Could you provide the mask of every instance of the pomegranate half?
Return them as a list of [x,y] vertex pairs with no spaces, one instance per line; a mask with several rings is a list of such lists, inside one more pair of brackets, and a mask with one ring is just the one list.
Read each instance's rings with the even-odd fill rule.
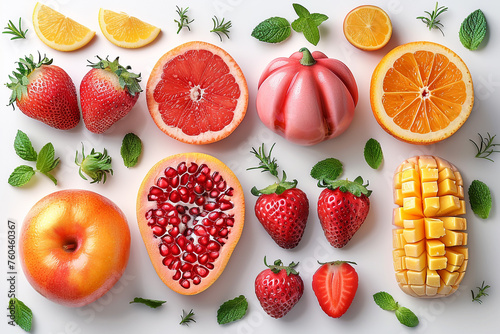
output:
[[236,176],[223,162],[209,155],[198,153],[182,153],[165,158],[153,166],[144,179],[138,192],[137,205],[137,218],[140,232],[155,270],[164,283],[173,290],[184,295],[193,295],[203,291],[216,281],[223,271],[241,235],[244,223],[245,206],[243,190]]

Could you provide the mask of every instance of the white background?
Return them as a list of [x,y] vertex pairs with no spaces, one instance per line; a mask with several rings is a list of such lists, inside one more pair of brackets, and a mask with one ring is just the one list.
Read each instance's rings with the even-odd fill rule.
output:
[[[498,331],[499,286],[498,239],[500,224],[495,206],[488,220],[477,219],[468,207],[470,258],[468,270],[459,290],[452,296],[437,300],[417,299],[406,295],[397,287],[392,266],[392,174],[397,165],[407,158],[421,154],[433,154],[449,160],[461,170],[467,190],[472,179],[487,181],[496,202],[500,184],[497,174],[500,158],[498,153],[495,163],[474,158],[475,150],[468,138],[477,139],[477,133],[500,134],[499,97],[500,92],[498,3],[484,0],[439,2],[450,9],[441,16],[445,35],[437,30],[430,31],[416,17],[434,8],[435,1],[370,1],[387,11],[393,23],[393,35],[389,45],[376,52],[360,51],[349,44],[342,34],[342,22],[347,13],[364,1],[301,1],[312,12],[326,13],[330,18],[320,26],[321,40],[316,48],[294,31],[289,39],[278,45],[264,44],[250,36],[252,30],[259,22],[272,16],[282,16],[290,21],[297,18],[290,1],[201,0],[197,1],[79,1],[59,0],[43,1],[48,5],[96,31],[95,39],[85,48],[68,53],[52,50],[38,39],[32,27],[31,18],[35,0],[23,1],[12,4],[1,1],[0,22],[4,27],[9,19],[16,22],[20,16],[29,32],[27,40],[10,41],[7,34],[0,37],[2,60],[0,78],[5,84],[17,58],[39,51],[51,58],[71,76],[78,90],[81,79],[88,70],[87,60],[95,61],[95,56],[116,58],[142,75],[144,89],[152,68],[161,55],[181,43],[192,40],[202,40],[221,46],[235,58],[245,74],[250,92],[249,107],[245,119],[231,136],[217,143],[201,146],[180,143],[163,134],[150,118],[143,93],[130,114],[102,135],[91,134],[81,123],[75,129],[60,132],[7,107],[10,91],[5,87],[0,88],[2,122],[0,136],[2,162],[0,166],[1,201],[0,208],[0,304],[8,305],[6,224],[9,219],[16,223],[18,234],[25,215],[34,203],[51,192],[71,188],[89,189],[110,198],[124,211],[128,219],[132,237],[130,260],[124,276],[109,293],[91,305],[77,309],[63,307],[42,297],[28,284],[18,262],[17,297],[30,306],[34,314],[33,333],[112,333],[135,332],[182,333],[206,331],[212,333],[268,333],[273,330],[298,334],[314,328],[357,333],[440,333],[454,330],[460,333],[475,330],[485,333]],[[239,178],[245,190],[247,218],[242,236],[223,274],[207,291],[195,296],[178,295],[163,284],[154,271],[139,233],[135,216],[135,201],[140,182],[152,165],[168,155],[191,151],[212,154],[230,166]],[[428,146],[418,146],[402,143],[384,132],[374,119],[369,103],[369,83],[373,69],[383,56],[396,45],[418,40],[428,40],[446,45],[461,56],[470,69],[475,87],[475,106],[469,119],[457,133],[443,142]],[[260,73],[271,60],[279,56],[288,56],[304,46],[323,52],[346,63],[356,77],[360,97],[353,123],[345,133],[338,138],[310,147],[297,146],[272,133],[262,125],[256,113],[255,100]],[[264,142],[269,147],[276,141],[274,154],[291,179],[295,177],[310,199],[311,212],[303,240],[295,250],[282,250],[270,239],[252,213],[256,198],[249,193],[252,186],[263,187],[274,180],[260,172],[245,170],[258,162],[248,151]],[[318,160],[335,156],[344,163],[344,176],[352,179],[359,175],[369,180],[372,191],[371,209],[366,222],[346,247],[340,250],[334,249],[326,242],[317,218],[316,205],[320,191],[308,172]],[[271,259],[281,258],[285,263],[300,261],[299,270],[305,284],[304,296],[286,317],[276,321],[263,312],[254,293],[254,279],[263,268],[264,255]],[[328,318],[320,309],[311,287],[311,280],[318,261],[349,260],[358,262],[359,288],[351,308],[341,319]],[[62,163],[54,172],[59,182],[58,187],[42,175],[38,175],[25,187],[13,188],[6,181],[13,168],[25,162],[15,155],[13,143],[18,128],[28,134],[37,150],[51,140]],[[122,49],[108,42],[100,31],[97,16],[100,7],[125,12],[160,27],[162,32],[153,44],[137,50]],[[82,144],[100,151],[105,147],[113,158],[114,175],[104,184],[91,184],[78,176],[78,168],[74,163],[75,152]],[[489,33],[479,50],[470,52],[459,43],[458,33],[460,24],[467,15],[478,8],[482,9],[488,19]],[[399,324],[394,315],[377,307],[371,296],[381,290],[389,291],[401,304],[410,308],[419,316],[421,323],[417,328],[409,329]],[[216,312],[220,304],[243,293],[249,301],[249,311],[243,320],[222,326],[216,323]],[[124,168],[119,151],[123,135],[133,131],[143,140],[144,150],[137,166],[130,169]],[[372,170],[363,159],[363,146],[371,136],[381,142],[385,160],[379,170]],[[229,39],[222,39],[210,32],[213,15],[233,21]],[[194,19],[190,31],[184,30],[177,36],[175,5],[189,8],[189,16]],[[484,281],[492,286],[482,305],[471,302],[470,291]],[[166,304],[156,310],[128,302],[136,296],[166,300]],[[193,308],[197,322],[187,327],[178,325],[182,311]],[[7,326],[7,309],[2,307],[1,332],[21,333],[21,329]]]

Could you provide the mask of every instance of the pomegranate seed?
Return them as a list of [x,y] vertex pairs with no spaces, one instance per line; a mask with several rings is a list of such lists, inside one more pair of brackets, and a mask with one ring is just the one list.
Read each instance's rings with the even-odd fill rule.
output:
[[195,285],[199,285],[201,282],[201,278],[199,276],[195,276],[192,280],[193,284]]
[[223,225],[225,221],[224,218],[220,218],[215,222],[215,226],[221,226]]
[[199,255],[200,254],[204,253],[206,249],[206,248],[201,245],[196,245],[194,251],[195,253]]
[[206,264],[206,267],[210,270],[214,269],[214,264],[209,262],[209,263]]
[[[182,235],[178,237],[176,241],[178,246],[183,250],[184,250],[187,243],[187,239]],[[179,254],[174,254],[177,255]]]
[[145,217],[145,218],[149,220],[153,215],[153,211],[152,209],[148,211],[147,210]]
[[195,248],[195,247],[192,242],[189,242],[186,247],[186,252],[191,253],[193,253]]
[[194,228],[194,234],[198,236],[205,236],[207,232],[206,232],[205,228],[201,225],[196,225]]
[[[208,216],[208,220],[209,219],[213,221],[216,221],[219,217],[220,219],[220,212],[210,212]],[[209,202],[207,205],[210,204]]]
[[190,209],[189,212],[190,215],[195,216],[199,214],[200,213],[200,209],[196,207],[194,207]]
[[196,273],[200,276],[202,277],[206,277],[209,273],[209,270],[206,268],[202,266],[197,266],[195,269]]
[[189,178],[189,174],[183,174],[180,179],[180,185],[184,186],[185,185],[188,183]]
[[190,271],[193,267],[193,265],[189,263],[183,263],[180,269],[181,271],[185,272]]
[[208,179],[205,183],[205,189],[209,191],[213,188],[214,184],[214,182],[210,179]]
[[197,183],[204,183],[207,179],[207,175],[201,173],[197,175],[195,179]]
[[198,165],[196,163],[192,162],[187,171],[192,174],[194,174],[198,169]]
[[204,210],[208,211],[212,211],[217,209],[219,208],[219,204],[215,202],[211,202],[207,203],[203,206]]
[[191,278],[192,277],[192,273],[189,271],[185,272],[184,272],[182,276],[183,279],[187,279],[186,280]]
[[182,274],[181,273],[178,269],[172,278],[174,280],[178,280],[180,279]]
[[179,202],[181,198],[180,197],[179,193],[175,190],[171,192],[169,196],[169,200],[174,203],[175,203]]
[[208,255],[212,260],[214,260],[218,258],[219,256],[219,252],[215,252],[215,251],[213,252],[209,252]]
[[207,246],[207,250],[212,251],[218,251],[220,250],[220,246],[217,242],[211,241]]
[[163,190],[155,186],[152,186],[150,189],[149,194],[159,196],[163,194]]
[[209,240],[210,240],[208,236],[203,236],[198,239],[198,243],[203,246],[207,246],[209,242]]
[[174,168],[170,167],[168,167],[165,171],[164,173],[167,178],[171,178],[177,176],[177,172]]
[[224,228],[219,231],[219,236],[222,237],[226,237],[228,234],[228,229],[226,228]]
[[220,172],[215,171],[212,175],[212,179],[215,183],[219,183],[222,178],[220,174],[218,173]]
[[172,263],[172,268],[169,269],[177,270],[180,269],[181,265],[181,261],[176,259],[174,259],[174,261]]
[[227,218],[226,221],[227,226],[234,226],[234,218]]
[[195,204],[197,204],[199,206],[203,206],[205,203],[205,197],[200,197],[195,200]]
[[223,211],[229,210],[233,208],[234,206],[235,205],[231,202],[222,202],[220,205],[220,209]]
[[215,236],[217,233],[217,229],[216,227],[212,227],[208,229],[208,233],[212,236]]
[[180,200],[185,203],[189,203],[189,195],[187,194],[183,195],[182,194]]
[[158,200],[158,196],[156,195],[148,195],[148,201],[156,201]]
[[217,241],[221,246],[221,247],[225,244],[226,240],[227,239],[221,238],[220,237],[216,239]]
[[203,265],[207,264],[209,259],[209,257],[207,253],[204,254],[199,256],[198,258],[198,262]]
[[213,198],[217,198],[219,196],[220,192],[216,189],[215,189],[211,191],[209,195],[209,197]]
[[190,263],[192,263],[196,262],[197,259],[195,255],[190,253],[186,253],[185,257],[184,255],[184,260]]
[[165,228],[160,226],[154,226],[152,230],[153,230],[153,234],[158,237],[162,236],[165,232]]
[[185,187],[180,187],[178,190],[179,194],[182,196],[188,195],[189,193],[188,189]]
[[183,279],[179,281],[180,284],[183,288],[188,289],[189,289],[190,285],[190,282],[188,280],[184,279]]
[[167,244],[170,244],[174,242],[174,238],[170,235],[166,235],[162,237],[162,241]]
[[231,187],[227,189],[225,193],[225,194],[229,196],[233,196],[234,192],[234,188]]
[[168,255],[169,254],[169,250],[167,246],[168,245],[162,244],[160,244],[159,250],[161,255],[164,257]]
[[205,226],[211,226],[211,221],[209,219],[205,218],[202,220],[202,224]]
[[[188,228],[187,230],[186,228],[185,234],[186,236],[190,236],[191,235],[193,231],[192,228]],[[188,239],[192,241],[193,241],[193,238]]]
[[171,256],[169,257],[165,257],[162,261],[163,265],[169,267],[170,267],[172,263],[174,260],[175,259]]
[[163,203],[160,208],[166,212],[169,212],[175,209],[173,205],[169,203]]
[[179,225],[181,221],[179,217],[176,216],[174,217],[169,218],[169,224],[171,224],[175,226]]
[[166,189],[169,185],[167,179],[164,177],[160,177],[157,182],[157,186],[163,189]]
[[177,167],[177,171],[179,175],[183,174],[187,171],[187,167],[185,162],[181,162]]
[[159,209],[154,212],[155,216],[160,217],[164,216],[165,212],[163,210]]
[[156,225],[156,218],[153,218],[149,219],[147,223],[149,227],[150,226]]
[[180,214],[184,214],[186,210],[186,207],[181,205],[176,205],[175,207],[176,211]]
[[167,225],[167,219],[163,217],[157,219],[157,224],[158,224],[164,227]]
[[188,203],[193,204],[197,198],[196,194],[192,193],[190,193],[189,198],[189,199]]
[[169,180],[169,184],[174,188],[176,188],[179,184],[179,176],[176,176],[170,179]]
[[202,194],[204,192],[204,188],[203,187],[199,185],[195,185],[194,190],[195,193],[198,194]]
[[179,248],[176,244],[175,244],[171,246],[170,249],[171,254],[172,254],[176,256],[180,254],[181,252]]
[[210,169],[206,164],[201,164],[199,170],[201,171],[199,172],[207,175],[210,174]]

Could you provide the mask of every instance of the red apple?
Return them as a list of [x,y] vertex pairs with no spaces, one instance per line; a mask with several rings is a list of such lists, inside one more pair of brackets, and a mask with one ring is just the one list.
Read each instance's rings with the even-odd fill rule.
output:
[[125,215],[114,203],[105,197],[93,192],[84,190],[63,190],[48,195],[35,204],[27,214],[20,233],[20,257],[23,270],[30,284],[41,294],[51,300],[60,304],[73,307],[84,306],[96,300],[106,293],[121,277],[128,262],[130,246],[130,232]]

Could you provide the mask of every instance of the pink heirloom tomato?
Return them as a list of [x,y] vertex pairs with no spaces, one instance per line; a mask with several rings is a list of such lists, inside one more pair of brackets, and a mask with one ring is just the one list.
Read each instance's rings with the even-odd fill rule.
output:
[[349,68],[339,60],[329,58],[321,52],[317,51],[310,53],[309,49],[303,48],[298,52],[293,53],[289,58],[281,57],[274,60],[267,66],[260,78],[256,103],[258,114],[261,120],[268,128],[292,142],[302,145],[313,145],[337,136],[344,132],[350,124],[354,115],[354,110],[358,100],[358,91],[356,82]]

